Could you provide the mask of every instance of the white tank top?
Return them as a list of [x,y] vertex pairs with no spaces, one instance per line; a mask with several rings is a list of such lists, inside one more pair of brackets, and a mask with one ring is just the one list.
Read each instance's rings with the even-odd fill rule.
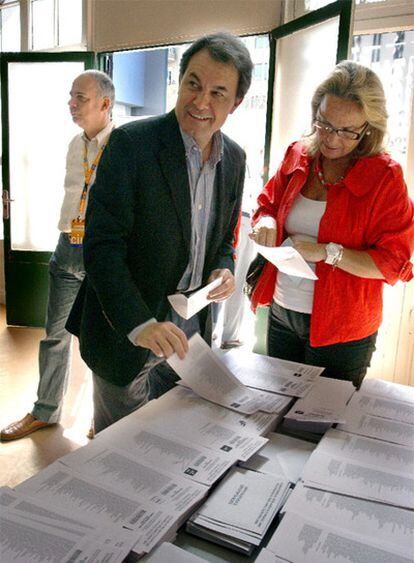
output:
[[[295,235],[299,238],[316,242],[318,234],[320,221],[326,209],[326,201],[318,201],[307,198],[299,193],[289,213],[285,223],[285,229],[289,236],[282,244],[282,246],[292,246],[291,235]],[[312,310],[314,289],[314,280],[307,279],[289,275],[279,272],[273,298],[282,307],[298,312],[311,314]],[[314,272],[315,270],[315,263],[308,263]]]

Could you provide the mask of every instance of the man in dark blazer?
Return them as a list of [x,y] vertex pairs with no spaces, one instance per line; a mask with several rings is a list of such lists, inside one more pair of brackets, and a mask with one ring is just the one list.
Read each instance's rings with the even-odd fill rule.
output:
[[205,311],[188,321],[179,318],[170,307],[167,296],[178,291],[192,291],[221,276],[222,283],[208,295],[212,302],[221,302],[234,292],[232,240],[240,209],[244,178],[245,155],[241,148],[219,131],[228,116],[238,107],[250,85],[252,65],[248,51],[240,39],[222,32],[202,38],[191,45],[183,55],[180,66],[180,86],[175,110],[166,115],[130,123],[115,130],[102,157],[94,187],[90,194],[84,250],[84,259],[87,276],[68,322],[68,329],[79,336],[82,357],[93,371],[94,386],[95,428],[99,431],[145,403],[149,393],[148,373],[162,361],[165,374],[165,359],[174,353],[183,359],[188,349],[188,337],[196,331],[205,330]]

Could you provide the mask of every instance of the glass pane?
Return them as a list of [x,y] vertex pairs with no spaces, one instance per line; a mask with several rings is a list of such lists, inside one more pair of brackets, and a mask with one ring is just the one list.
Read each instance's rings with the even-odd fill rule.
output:
[[1,50],[4,52],[20,52],[20,6],[11,6],[13,7],[3,8],[0,13],[1,17]]
[[352,55],[353,60],[369,67],[378,74],[383,84],[387,102],[387,109],[389,114],[388,127],[389,138],[387,148],[395,159],[404,167],[406,163],[409,132],[410,125],[413,121],[411,117],[411,103],[413,92],[414,62],[414,30],[354,36],[353,40]]
[[[65,170],[65,159],[69,141],[79,130],[73,123],[70,117],[67,104],[72,81],[84,68],[83,63],[9,63],[9,118],[10,140],[10,194],[14,201],[11,205],[11,247],[15,250],[54,250],[58,234],[57,226],[63,195],[63,185]],[[28,92],[30,92],[30,103],[28,103]]]
[[54,0],[32,0],[32,50],[39,50],[54,47],[55,43],[54,30],[55,30],[54,17]]
[[59,0],[59,19],[58,30],[59,38],[58,42],[59,46],[72,45],[81,45],[82,41],[82,0]]
[[277,41],[273,119],[273,128],[271,144],[270,175],[274,173],[290,143],[309,133],[311,129],[311,100],[314,90],[318,85],[335,66],[339,25],[339,18],[337,17],[328,21],[292,34]]

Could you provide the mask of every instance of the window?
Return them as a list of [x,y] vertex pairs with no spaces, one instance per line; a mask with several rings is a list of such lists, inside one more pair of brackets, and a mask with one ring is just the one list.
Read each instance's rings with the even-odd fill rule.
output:
[[4,52],[15,52],[21,50],[20,39],[20,6],[18,1],[6,0],[0,7],[0,50]]
[[32,50],[40,50],[68,46],[78,47],[82,45],[82,0],[31,0],[31,17],[32,21],[31,36],[31,46]]

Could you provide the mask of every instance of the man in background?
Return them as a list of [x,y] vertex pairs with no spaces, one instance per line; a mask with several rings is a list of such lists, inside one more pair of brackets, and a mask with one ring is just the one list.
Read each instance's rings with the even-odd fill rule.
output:
[[66,321],[85,274],[83,260],[82,241],[86,206],[90,188],[94,181],[97,167],[101,156],[114,125],[111,120],[111,111],[115,97],[114,87],[110,78],[102,72],[92,70],[81,73],[73,82],[68,103],[72,119],[83,131],[72,140],[68,148],[64,186],[64,198],[58,227],[60,232],[58,243],[49,263],[49,289],[46,322],[46,337],[40,342],[39,355],[39,372],[38,397],[30,414],[2,429],[0,435],[1,441],[9,441],[24,437],[37,430],[48,427],[59,422],[70,369],[72,335],[65,329]]

